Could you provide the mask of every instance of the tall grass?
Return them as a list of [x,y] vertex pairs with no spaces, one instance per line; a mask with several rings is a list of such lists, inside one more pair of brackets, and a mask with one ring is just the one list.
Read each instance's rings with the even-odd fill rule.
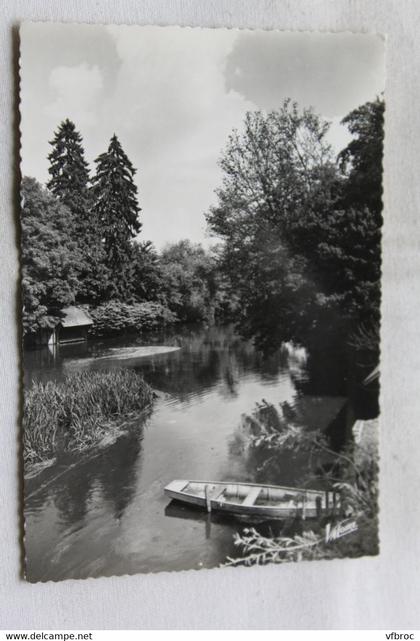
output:
[[62,382],[50,381],[46,383],[36,382],[25,392],[23,426],[24,457],[25,463],[41,462],[66,451],[81,451],[96,444],[121,420],[146,408],[152,404],[154,395],[152,390],[139,374],[132,370],[124,369],[116,369],[107,371],[88,371],[68,375]]

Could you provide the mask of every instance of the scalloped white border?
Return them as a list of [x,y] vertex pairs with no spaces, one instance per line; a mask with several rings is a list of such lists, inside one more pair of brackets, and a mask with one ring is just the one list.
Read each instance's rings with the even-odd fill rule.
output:
[[[240,31],[261,33],[261,32],[322,34],[327,35],[360,34],[360,32],[346,30],[333,32],[329,31],[313,30],[311,31],[303,30],[262,29],[210,27],[210,28],[186,25],[152,25],[122,24],[118,23],[110,24],[101,22],[92,24],[80,22],[74,22],[30,21],[25,20],[21,23],[19,29],[19,40],[21,36],[21,29],[30,24],[54,24],[78,26],[90,27],[94,28],[98,26],[114,26],[140,30],[143,28],[151,29],[194,30]],[[22,540],[23,548],[22,552],[23,562],[23,575],[26,580],[26,521],[22,513]],[[22,61],[21,50],[19,50],[19,57],[18,61],[19,73],[19,98],[21,101],[24,90],[24,86],[22,82]],[[130,576],[138,574],[149,574],[173,572],[176,570],[155,570],[140,572],[133,569],[133,572],[114,575],[117,576]],[[377,32],[365,32],[361,35],[380,37],[384,42],[384,65],[386,53],[385,46],[386,40],[386,36]],[[177,570],[177,572],[206,571],[221,570],[218,566],[211,568],[192,568],[188,570]],[[20,166],[22,162],[22,144],[21,115],[20,113],[19,124],[19,131],[20,141],[19,150]],[[25,500],[25,481],[23,477],[22,483],[23,495],[23,504]],[[60,582],[60,580],[40,580],[44,583],[51,582]],[[337,561],[337,559],[333,558],[324,561]],[[102,578],[100,577],[87,577],[93,579]],[[378,536],[380,537],[380,520]]]
[[[417,33],[420,16],[420,4],[411,0],[401,3],[390,0],[217,0],[157,0],[146,2],[135,0],[83,0],[4,0],[0,19],[2,144],[0,148],[0,191],[3,226],[0,241],[2,267],[0,317],[1,426],[0,445],[3,457],[0,469],[0,501],[3,517],[0,532],[0,616],[3,626],[13,628],[96,628],[100,629],[189,628],[310,628],[419,628],[418,599],[420,580],[416,564],[420,554],[420,515],[412,508],[417,504],[420,403],[418,384],[420,344],[418,321],[420,309],[420,262],[417,203],[420,196],[417,165],[419,154],[416,132],[420,130],[420,86],[417,61],[420,57],[420,40]],[[12,133],[16,120],[11,30],[23,18],[49,21],[154,24],[158,23],[293,30],[379,32],[388,34],[387,77],[387,116],[385,150],[385,211],[383,276],[382,421],[381,461],[385,471],[380,493],[387,505],[381,528],[381,554],[380,558],[330,564],[317,563],[282,566],[281,580],[276,567],[176,573],[28,585],[19,579],[18,512],[17,434],[19,369],[16,318],[17,261],[16,234],[13,218],[15,188],[13,178],[15,150]]]

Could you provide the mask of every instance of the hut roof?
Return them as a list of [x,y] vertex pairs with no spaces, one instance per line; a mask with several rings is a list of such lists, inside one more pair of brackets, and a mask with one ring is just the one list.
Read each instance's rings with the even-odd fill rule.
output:
[[64,316],[60,322],[61,327],[71,327],[92,325],[93,321],[92,320],[84,309],[74,306],[70,306],[63,309],[62,312]]

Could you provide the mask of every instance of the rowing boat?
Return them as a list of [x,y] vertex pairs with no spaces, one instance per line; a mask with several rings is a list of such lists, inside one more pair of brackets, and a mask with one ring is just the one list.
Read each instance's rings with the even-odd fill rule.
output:
[[164,488],[164,493],[172,499],[204,508],[209,512],[213,510],[241,515],[255,516],[267,518],[280,519],[300,516],[304,518],[316,518],[336,512],[340,505],[339,495],[335,491],[318,490],[269,485],[233,482],[218,482],[183,480],[174,480]]

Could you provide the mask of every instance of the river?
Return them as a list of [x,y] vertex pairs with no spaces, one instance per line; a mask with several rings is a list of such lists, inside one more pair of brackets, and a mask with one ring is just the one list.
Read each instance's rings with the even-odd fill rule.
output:
[[[185,328],[159,335],[134,337],[59,346],[55,351],[44,349],[25,353],[25,381],[60,379],[67,373],[83,369],[131,367],[143,373],[145,379],[160,393],[150,416],[138,420],[131,430],[109,447],[89,458],[62,460],[26,482],[25,525],[26,573],[29,581],[54,580],[219,566],[230,555],[239,555],[233,544],[233,536],[243,525],[234,520],[211,515],[169,502],[163,492],[164,486],[175,478],[243,481],[264,480],[252,459],[248,456],[242,417],[251,413],[262,399],[275,404],[287,401],[291,407],[297,407],[311,426],[327,427],[343,406],[345,398],[336,394],[314,395],[305,390],[306,365],[302,354],[290,355],[278,352],[266,359],[248,342],[242,341],[231,328]],[[299,480],[299,466],[292,460],[285,464],[278,482],[291,483]],[[139,346],[163,345],[175,348],[168,352],[138,351]]]

